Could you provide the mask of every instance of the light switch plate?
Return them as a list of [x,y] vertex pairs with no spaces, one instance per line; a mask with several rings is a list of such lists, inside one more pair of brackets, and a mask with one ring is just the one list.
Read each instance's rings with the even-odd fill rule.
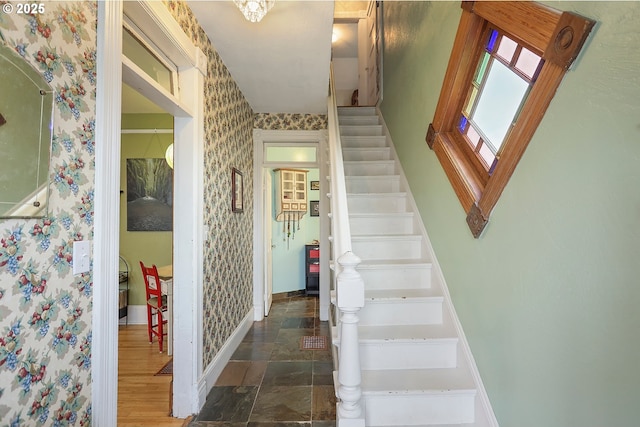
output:
[[74,241],[73,246],[73,274],[75,275],[84,273],[90,271],[90,241],[86,240],[82,241]]

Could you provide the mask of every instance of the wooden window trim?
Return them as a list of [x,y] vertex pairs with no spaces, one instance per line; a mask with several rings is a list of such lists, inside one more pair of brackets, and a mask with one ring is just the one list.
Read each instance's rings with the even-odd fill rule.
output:
[[[426,138],[427,144],[433,149],[467,214],[467,222],[475,238],[479,237],[488,222],[491,213],[544,115],[564,75],[579,53],[596,21],[568,12],[562,12],[534,2],[507,2],[463,1],[461,6],[463,10],[433,121],[429,126]],[[484,42],[482,35],[489,22],[528,45],[542,52],[543,66],[513,129],[504,141],[500,159],[491,176],[481,173],[458,144],[462,137],[456,129],[462,105],[465,101],[469,82],[475,72],[480,45]]]

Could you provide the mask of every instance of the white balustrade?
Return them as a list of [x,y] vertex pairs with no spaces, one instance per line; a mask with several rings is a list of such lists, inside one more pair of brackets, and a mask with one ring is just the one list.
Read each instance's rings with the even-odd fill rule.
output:
[[336,305],[339,312],[336,316],[339,342],[337,367],[338,390],[337,427],[364,427],[365,423],[361,399],[361,372],[359,350],[358,323],[358,312],[364,305],[364,285],[362,277],[355,269],[361,260],[351,250],[351,237],[348,212],[346,186],[334,85],[333,69],[331,69],[330,80],[330,94],[328,100],[328,133],[329,137],[330,191],[327,195],[330,207],[331,231],[331,258],[335,281],[333,288],[336,298]]
[[342,269],[337,278],[337,305],[341,312],[340,323],[340,339],[338,380],[339,384],[338,393],[340,400],[338,404],[338,427],[353,426],[365,426],[361,404],[361,372],[359,350],[358,325],[358,312],[364,305],[364,283],[360,275],[355,269],[361,260],[351,252],[347,252],[337,260]]

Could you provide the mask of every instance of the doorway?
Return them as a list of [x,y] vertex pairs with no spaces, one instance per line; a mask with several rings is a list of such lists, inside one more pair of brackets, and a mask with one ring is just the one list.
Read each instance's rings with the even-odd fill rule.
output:
[[[92,364],[92,400],[101,404],[93,406],[93,425],[117,425],[118,319],[118,276],[119,250],[117,242],[113,237],[118,235],[119,225],[121,90],[123,77],[135,69],[122,57],[123,15],[127,15],[168,57],[180,70],[178,82],[181,89],[178,99],[168,96],[147,78],[135,79],[136,89],[175,116],[175,172],[174,179],[175,187],[185,189],[174,195],[174,218],[202,218],[203,171],[199,159],[203,158],[203,103],[202,96],[206,71],[206,57],[191,42],[163,4],[149,1],[132,2],[98,2],[98,51],[97,74],[102,77],[97,82],[96,163],[94,266],[94,292]],[[202,309],[196,302],[202,299],[202,249],[203,221],[174,221],[173,229],[175,238],[173,242],[174,282],[180,284],[182,291],[174,296],[174,324],[180,327],[181,333],[175,336],[173,403],[174,416],[183,418],[199,410],[198,376],[202,371],[201,342]]]
[[350,2],[348,7],[340,4],[334,15],[332,50],[332,59],[337,101],[338,106],[376,106],[382,98],[382,50],[380,34],[382,6],[382,2],[374,1],[368,2]]
[[[320,220],[318,211],[313,209],[318,205],[320,199],[319,182],[319,169],[315,167],[308,167],[300,168],[295,162],[288,165],[275,168],[265,168],[264,171],[272,177],[273,185],[269,188],[270,192],[269,196],[274,202],[274,208],[265,212],[265,222],[270,222],[271,233],[266,245],[267,249],[272,248],[273,293],[279,294],[300,293],[307,293],[305,269],[305,250],[307,245],[319,245],[320,235]],[[277,199],[279,195],[278,186],[280,182],[278,175],[285,172],[288,168],[295,168],[299,175],[305,177],[304,192],[306,198],[304,210],[285,212],[279,216]],[[294,153],[298,150],[298,147],[286,147],[285,150]]]
[[[292,229],[294,220],[301,219],[305,222],[296,223],[295,230],[300,224],[300,232],[304,228],[305,232],[317,226],[320,251],[328,255],[328,221],[326,202],[320,195],[328,193],[328,185],[326,180],[319,177],[327,176],[326,155],[327,130],[315,131],[271,131],[255,129],[254,134],[254,166],[263,172],[254,174],[254,206],[260,208],[254,210],[254,320],[261,321],[267,313],[265,309],[266,301],[270,295],[268,291],[269,283],[265,278],[269,267],[273,267],[273,292],[277,293],[304,289],[304,252],[291,250],[293,241],[298,246],[316,238],[302,233],[292,239]],[[266,198],[273,200],[275,191],[271,190],[277,185],[273,170],[280,168],[293,168],[313,172],[313,181],[317,183],[317,190],[309,190],[310,180],[306,183],[306,192],[318,202],[318,217],[311,218],[307,204],[307,215],[298,217],[292,215],[278,222],[274,218],[275,200],[271,209]],[[321,259],[320,284],[320,320],[328,320],[329,303],[328,257],[324,263]],[[289,264],[301,270],[293,275],[295,283],[287,285],[276,283],[278,272],[276,266]],[[289,154],[297,149],[306,149],[314,155],[306,154],[296,159]],[[269,147],[281,152],[277,157],[270,157],[266,154]],[[268,253],[273,251],[274,262],[271,266],[267,264]],[[273,184],[268,184],[269,179],[265,179],[265,174],[269,174]],[[281,255],[285,260],[274,259]],[[266,224],[272,227],[269,233]],[[297,257],[294,261],[290,256]]]
[[[127,267],[126,286],[120,285],[121,291],[126,293],[126,315],[120,319],[118,347],[118,425],[130,425],[140,421],[140,413],[146,413],[156,419],[166,418],[171,412],[172,350],[172,338],[169,333],[163,340],[163,352],[159,351],[158,338],[153,336],[153,344],[148,343],[145,285],[140,266],[141,261],[147,266],[155,265],[159,268],[172,265],[173,170],[165,155],[173,149],[173,117],[123,83],[121,155],[120,219],[119,252]],[[152,399],[147,395],[146,390],[154,390]],[[168,321],[172,317],[168,311],[163,314]],[[165,331],[173,325],[171,321],[165,327]]]

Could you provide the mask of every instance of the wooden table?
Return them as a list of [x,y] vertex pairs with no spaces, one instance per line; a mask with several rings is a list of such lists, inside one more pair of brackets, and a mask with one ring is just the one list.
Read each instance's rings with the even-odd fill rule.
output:
[[162,293],[167,295],[167,355],[172,355],[173,343],[173,279],[172,264],[157,268],[159,279],[160,277]]

